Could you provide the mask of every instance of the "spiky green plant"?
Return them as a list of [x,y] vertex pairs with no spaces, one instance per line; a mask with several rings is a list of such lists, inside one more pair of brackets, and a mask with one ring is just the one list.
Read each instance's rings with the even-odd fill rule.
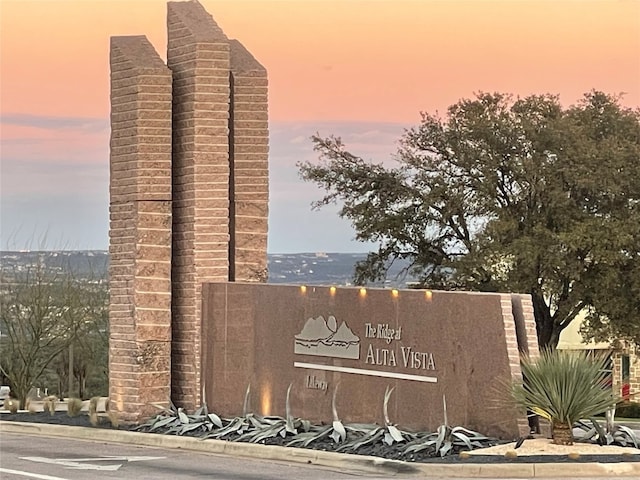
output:
[[538,359],[531,359],[525,355],[521,359],[521,364],[524,382],[514,382],[511,386],[511,394],[517,404],[550,421],[552,430],[553,444],[573,445],[572,427],[575,422],[601,413],[612,407],[618,400],[607,384],[607,374],[605,370],[606,357],[602,356],[590,357],[581,352],[570,352],[558,350],[542,350]]

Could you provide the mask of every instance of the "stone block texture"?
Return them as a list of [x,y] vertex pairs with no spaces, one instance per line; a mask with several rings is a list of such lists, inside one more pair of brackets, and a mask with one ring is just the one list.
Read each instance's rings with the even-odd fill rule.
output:
[[[192,410],[202,403],[202,298],[202,283],[226,281],[266,282],[267,276],[268,146],[267,70],[236,40],[230,41],[198,1],[168,2],[167,17],[168,38],[166,67],[145,37],[113,37],[111,49],[112,126],[111,149],[111,207],[110,246],[111,256],[112,395],[133,411],[146,402],[167,403],[169,395],[176,405]],[[145,376],[145,391],[136,390],[143,380],[132,374],[155,372],[157,385]]]
[[266,260],[268,223],[268,82],[266,69],[252,56],[240,42],[231,39],[230,45],[231,76],[230,133],[230,167],[231,171],[230,196],[230,280],[247,282],[260,281],[265,283],[268,277]]
[[266,70],[237,42],[230,41],[199,2],[169,2],[167,19],[168,31],[167,63],[173,74],[173,284],[173,308],[172,396],[176,404],[192,409],[201,404],[201,294],[203,282],[246,280],[265,280],[268,185],[267,155],[268,147]]
[[173,104],[173,249],[172,276],[173,280],[172,325],[172,397],[176,405],[192,410],[201,404],[200,384],[201,360],[201,285],[203,281],[227,281],[229,277],[229,140],[229,44],[226,36],[200,4],[196,2],[169,2],[167,19],[168,33],[167,63],[172,72],[174,89]]
[[110,306],[109,310],[110,332],[109,356],[110,398],[124,420],[134,422],[155,412],[150,403],[169,404],[170,395],[171,307],[171,117],[172,75],[145,36],[111,37],[110,54],[111,81],[110,198]]
[[[539,357],[539,353],[535,321],[532,300],[530,295],[522,294],[501,294],[501,306],[504,324],[508,355],[512,379],[522,382],[522,373],[520,361],[521,355],[526,355],[534,359]],[[525,437],[529,435],[531,428],[526,418],[518,418],[518,427],[520,435]]]

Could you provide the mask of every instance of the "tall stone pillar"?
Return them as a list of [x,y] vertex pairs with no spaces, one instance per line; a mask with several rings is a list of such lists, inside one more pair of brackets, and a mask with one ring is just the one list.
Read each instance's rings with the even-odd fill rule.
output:
[[110,62],[111,74],[110,207],[110,298],[109,387],[112,404],[121,414],[122,420],[134,422],[156,412],[151,403],[168,405],[170,396],[171,302],[171,108],[172,77],[169,70],[144,36],[111,37]]
[[172,337],[172,398],[176,404],[192,410],[202,403],[200,383],[201,361],[201,292],[203,282],[229,281],[229,133],[230,63],[228,39],[210,16],[198,2],[168,2],[168,42],[167,63],[173,74],[173,198]]
[[231,140],[230,148],[231,182],[230,199],[231,203],[230,220],[230,281],[267,281],[268,185],[268,155],[269,151],[268,116],[268,82],[266,69],[236,40],[230,40],[231,66]]

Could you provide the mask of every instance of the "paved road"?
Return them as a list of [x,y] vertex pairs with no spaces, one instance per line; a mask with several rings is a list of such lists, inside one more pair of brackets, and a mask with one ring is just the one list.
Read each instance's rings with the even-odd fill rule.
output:
[[[0,436],[0,477],[4,480],[23,480],[27,479],[54,480],[114,479],[159,480],[193,479],[240,480],[299,480],[376,480],[392,477],[384,474],[377,476],[347,469],[334,470],[316,466],[263,461],[219,455],[190,452],[181,450],[144,447],[31,435],[4,433]],[[397,479],[426,478],[433,480],[441,480],[442,477],[395,475]],[[605,477],[593,478],[590,480],[604,480]]]
[[235,458],[227,456],[161,449],[27,435],[3,433],[0,439],[0,477],[4,480],[39,478],[43,480],[118,479],[153,479],[157,480],[194,479],[227,479],[231,480],[284,479],[332,480],[376,478],[381,477],[364,476],[355,472],[337,472],[317,467]]

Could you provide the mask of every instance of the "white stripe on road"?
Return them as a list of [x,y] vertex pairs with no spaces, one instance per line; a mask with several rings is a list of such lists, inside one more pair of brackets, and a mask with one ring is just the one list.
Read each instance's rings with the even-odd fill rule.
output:
[[[122,464],[108,465],[96,465],[88,463],[79,463],[83,460],[75,461],[68,459],[53,459],[42,457],[18,457],[21,459],[36,462],[58,465],[64,467],[82,470],[93,470],[116,471],[122,466]],[[109,460],[107,457],[105,460]]]
[[10,469],[0,468],[0,473],[4,473],[33,478],[43,480],[69,480],[64,478],[46,475],[38,474],[33,473]]

